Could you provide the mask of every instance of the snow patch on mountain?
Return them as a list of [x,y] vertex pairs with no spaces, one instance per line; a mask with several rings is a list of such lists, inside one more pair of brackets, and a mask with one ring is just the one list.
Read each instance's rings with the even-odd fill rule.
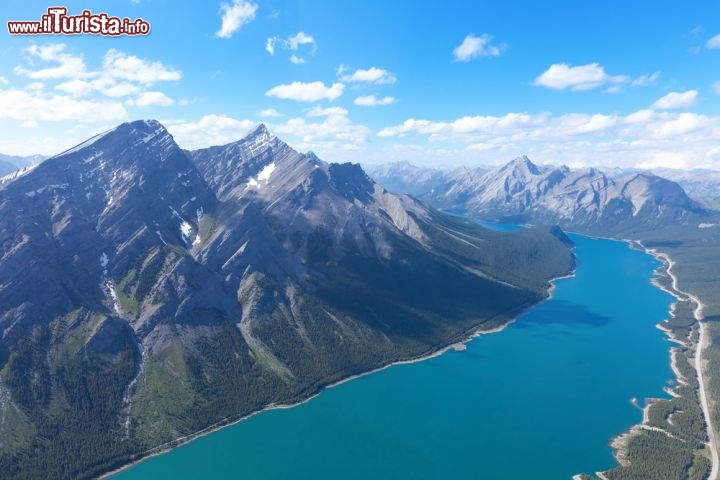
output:
[[269,182],[270,177],[275,170],[276,166],[275,162],[272,162],[261,170],[257,177],[259,181]]
[[63,152],[52,158],[54,158],[72,154],[77,152],[90,146],[94,144],[103,138],[107,135],[117,130],[118,126],[114,128],[109,130],[101,133]]

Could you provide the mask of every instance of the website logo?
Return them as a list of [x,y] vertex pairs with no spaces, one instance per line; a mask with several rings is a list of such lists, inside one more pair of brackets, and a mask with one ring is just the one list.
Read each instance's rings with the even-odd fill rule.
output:
[[58,34],[69,35],[88,34],[109,36],[134,35],[147,35],[150,31],[150,23],[140,18],[133,20],[111,16],[105,13],[94,14],[89,10],[84,10],[80,15],[68,15],[67,7],[50,7],[39,21],[7,21],[8,32],[13,35],[37,35]]

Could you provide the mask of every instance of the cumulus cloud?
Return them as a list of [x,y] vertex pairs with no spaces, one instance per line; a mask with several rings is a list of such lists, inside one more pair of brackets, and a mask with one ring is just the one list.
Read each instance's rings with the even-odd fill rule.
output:
[[502,45],[497,46],[491,44],[492,37],[488,34],[484,34],[480,36],[476,36],[473,34],[469,34],[464,39],[462,43],[453,50],[453,56],[456,61],[468,62],[476,58],[491,57],[498,57],[506,46]]
[[149,92],[144,92],[136,98],[128,101],[127,104],[133,106],[139,107],[160,106],[166,107],[174,105],[174,101],[163,93],[156,91],[147,91]]
[[187,149],[193,149],[204,148],[216,145],[222,145],[236,141],[240,139],[245,135],[247,131],[254,127],[256,123],[250,120],[239,120],[223,115],[212,114],[204,116],[196,122],[180,122],[167,124],[168,131],[171,133],[180,146]]
[[316,102],[322,100],[334,100],[340,97],[343,93],[345,85],[341,83],[335,83],[328,87],[321,81],[306,83],[296,81],[289,84],[285,84],[276,86],[267,91],[265,95],[283,99],[288,99],[303,102]]
[[657,101],[653,103],[652,108],[661,110],[684,109],[690,108],[696,105],[698,96],[698,90],[689,90],[685,92],[671,92],[657,100]]
[[386,96],[382,98],[378,98],[374,95],[370,95],[366,96],[362,96],[358,97],[354,100],[354,104],[358,106],[366,106],[370,107],[387,105],[395,103],[396,99],[390,96]]
[[326,116],[333,115],[341,115],[345,116],[349,113],[347,109],[340,107],[331,107],[327,108],[317,107],[313,107],[307,114],[308,117]]
[[83,80],[75,79],[57,84],[54,88],[56,89],[77,97],[87,95],[91,93],[94,89],[93,85],[89,82]]
[[55,66],[33,70],[20,66],[15,67],[14,74],[21,75],[36,80],[69,79],[77,79],[86,78],[91,75],[88,73],[82,56],[73,55],[66,52],[66,44],[59,43],[40,46],[35,44],[25,49],[25,53],[32,59],[34,57],[46,62],[50,62],[56,64]]
[[271,56],[275,54],[275,44],[276,40],[273,36],[272,38],[268,38],[266,41],[265,48],[266,50]]
[[608,75],[600,64],[596,63],[578,66],[572,66],[564,63],[552,65],[544,72],[534,80],[534,85],[559,90],[563,90],[569,88],[572,90],[588,90],[596,88],[606,84],[620,84],[629,82],[629,77],[622,75],[612,76]]
[[[277,37],[271,37],[266,40],[265,47],[266,51],[272,56],[276,53],[276,46],[292,52],[298,52],[302,46],[305,46],[304,52],[314,56],[317,50],[317,44],[313,36],[301,31],[284,39]],[[290,61],[295,64],[305,64],[305,59],[294,53],[290,57]]]
[[231,4],[223,2],[220,7],[221,21],[221,28],[215,34],[217,38],[228,39],[245,25],[253,21],[258,9],[258,5],[244,0],[233,0]]
[[[716,148],[716,139],[720,129],[720,116],[701,115],[689,112],[677,112],[643,109],[627,115],[574,113],[555,115],[546,112],[536,113],[510,113],[500,116],[468,116],[445,122],[410,118],[399,124],[382,129],[377,135],[387,138],[403,138],[416,144],[418,138],[426,138],[429,144],[424,148],[430,160],[436,151],[445,150],[457,161],[493,164],[501,163],[520,154],[527,154],[538,161],[556,164],[633,167],[645,163],[673,157],[676,165],[684,164],[696,167],[720,168],[720,156],[710,154]],[[411,159],[394,152],[390,160]],[[438,156],[437,161],[447,162]]]
[[359,69],[350,74],[345,74],[347,67],[344,65],[340,65],[337,70],[338,75],[341,81],[348,83],[370,83],[379,85],[386,84],[394,84],[397,79],[393,74],[384,69],[376,67],[371,67],[368,69]]
[[[298,151],[312,150],[324,155],[333,160],[340,160],[339,155],[345,152],[362,150],[371,136],[370,129],[362,125],[353,124],[348,117],[348,110],[337,107],[325,108],[315,107],[308,112],[308,118],[299,117],[291,118],[284,123],[268,124],[269,131],[280,136]],[[250,120],[239,120],[223,115],[206,115],[196,122],[176,122],[167,124],[168,129],[180,146],[189,149],[203,148],[214,145],[226,144],[240,139],[257,124]]]
[[285,124],[272,125],[271,129],[279,134],[288,136],[294,141],[292,145],[301,150],[313,150],[319,153],[329,153],[334,151],[361,150],[369,139],[371,132],[366,126],[353,124],[350,120],[345,109],[331,110],[327,108],[325,112],[317,111],[315,117],[323,117],[323,122],[311,122],[304,118],[299,117],[288,120]]
[[109,97],[115,98],[128,96],[136,93],[140,91],[140,87],[137,85],[129,83],[118,83],[111,86],[101,88],[101,93]]
[[574,66],[564,63],[552,65],[534,80],[533,85],[559,90],[569,89],[575,91],[584,91],[607,86],[606,93],[619,93],[625,86],[640,87],[655,85],[661,74],[659,71],[649,74],[644,74],[634,78],[627,75],[609,75],[599,63]]
[[54,95],[44,96],[36,92],[14,89],[0,90],[0,118],[5,118],[18,120],[71,121],[93,122],[104,121],[125,121],[128,117],[128,113],[121,103],[110,101],[97,101],[83,100],[67,95]]
[[[124,120],[128,115],[124,107],[172,106],[175,102],[165,94],[150,88],[159,83],[175,81],[182,79],[182,72],[158,61],[148,60],[113,49],[107,50],[98,69],[89,69],[81,55],[69,52],[65,44],[48,44],[43,46],[33,45],[24,50],[28,57],[27,64],[15,67],[14,72],[18,75],[35,81],[24,86],[24,91],[8,90],[3,92],[4,97],[23,98],[14,105],[8,103],[7,109],[0,117],[13,118],[22,118],[29,114],[25,104],[36,105],[43,120],[62,121],[81,119],[90,122]],[[131,97],[124,104],[107,100]],[[81,112],[87,112],[87,118],[80,118]],[[75,106],[67,106],[72,101]]]
[[305,33],[301,31],[296,34],[296,35],[288,37],[288,39],[284,42],[290,50],[295,51],[302,45],[311,45],[316,46],[316,43],[314,37]]
[[258,112],[259,117],[280,117],[284,115],[275,109],[270,108],[268,109],[264,109]]
[[304,58],[298,57],[297,55],[293,54],[292,54],[290,58],[290,62],[294,64],[302,64],[306,63]]
[[110,49],[106,54],[103,60],[103,66],[102,73],[107,76],[115,80],[125,80],[139,83],[145,85],[150,85],[158,82],[167,81],[176,81],[181,79],[182,73],[157,61],[150,62],[133,55],[128,55],[115,49]]
[[[25,50],[31,57],[36,57],[42,61],[57,64],[50,67],[34,69],[29,69],[23,66],[17,66],[14,70],[16,74],[35,80],[56,81],[65,80],[55,86],[56,89],[78,96],[86,95],[94,91],[111,92],[108,96],[121,96],[137,92],[142,87],[147,87],[160,82],[175,81],[182,79],[182,72],[157,61],[150,61],[112,49],[108,50],[102,60],[102,67],[97,70],[88,70],[82,56],[66,52],[66,44],[50,44],[41,47],[34,45]],[[135,84],[131,87],[127,82]]]

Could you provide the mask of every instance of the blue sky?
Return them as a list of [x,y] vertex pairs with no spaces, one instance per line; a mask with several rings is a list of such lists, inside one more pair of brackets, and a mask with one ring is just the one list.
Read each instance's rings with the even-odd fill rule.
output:
[[[148,20],[152,29],[148,36],[105,37],[93,35],[12,36],[3,27],[0,59],[0,152],[8,154],[56,154],[93,134],[130,119],[157,118],[165,124],[182,147],[195,148],[235,141],[259,121],[300,151],[312,150],[328,161],[357,161],[368,164],[400,160],[442,167],[499,164],[525,153],[539,163],[610,166],[720,167],[720,12],[717,2],[535,1],[411,1],[239,0],[190,2],[162,0],[65,1],[70,15],[84,11]],[[34,1],[5,0],[2,21],[38,20],[50,5]]]

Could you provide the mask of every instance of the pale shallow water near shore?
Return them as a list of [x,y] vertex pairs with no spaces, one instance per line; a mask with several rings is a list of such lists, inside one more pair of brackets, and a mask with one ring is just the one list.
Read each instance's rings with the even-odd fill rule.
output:
[[219,430],[166,454],[151,458],[113,477],[121,480],[153,478],[184,479],[196,478],[271,479],[298,478],[331,479],[400,478],[549,479],[571,478],[574,473],[604,470],[615,465],[609,442],[642,418],[642,412],[631,404],[631,398],[666,397],[662,389],[673,376],[669,362],[669,343],[655,325],[667,317],[672,297],[649,283],[659,262],[643,252],[630,249],[625,243],[574,236],[581,265],[574,277],[558,280],[552,298],[531,310],[501,332],[471,340],[464,351],[451,351],[419,363],[400,365],[342,384],[293,409],[266,411],[234,426]]

